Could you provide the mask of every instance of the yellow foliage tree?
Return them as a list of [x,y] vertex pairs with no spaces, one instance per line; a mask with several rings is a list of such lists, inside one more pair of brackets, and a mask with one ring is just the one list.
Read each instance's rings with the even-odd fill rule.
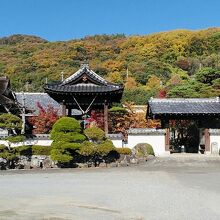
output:
[[125,88],[128,89],[133,89],[137,87],[137,83],[135,79],[132,77],[128,77],[125,83]]
[[154,75],[151,75],[148,80],[146,84],[146,90],[150,91],[153,90],[159,90],[161,87],[161,79],[158,77]]

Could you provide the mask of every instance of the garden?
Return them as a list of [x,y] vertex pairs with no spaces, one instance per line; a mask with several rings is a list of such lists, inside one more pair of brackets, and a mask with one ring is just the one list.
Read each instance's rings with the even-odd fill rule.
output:
[[8,145],[0,145],[0,169],[16,169],[47,168],[73,168],[77,167],[122,166],[126,166],[133,162],[138,164],[138,157],[145,161],[149,154],[154,155],[152,147],[147,144],[139,144],[132,150],[129,148],[117,148],[113,145],[112,141],[105,136],[105,132],[101,129],[95,126],[84,129],[83,130],[80,124],[76,119],[69,117],[63,117],[59,119],[54,123],[50,132],[50,137],[53,141],[51,146],[42,146],[34,145],[11,147],[11,143],[24,142],[26,137],[21,134],[22,125],[20,117],[6,114],[2,114],[0,117],[0,127],[8,130],[11,135],[3,140],[7,141]]

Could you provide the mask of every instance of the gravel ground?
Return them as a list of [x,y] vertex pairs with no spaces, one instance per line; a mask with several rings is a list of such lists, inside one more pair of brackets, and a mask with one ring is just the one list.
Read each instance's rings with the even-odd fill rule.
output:
[[31,220],[62,220],[66,219],[87,220],[105,220],[118,219],[125,220],[129,219],[166,220],[170,219],[205,220],[220,220],[220,158],[203,158],[169,157],[167,158],[155,158],[142,165],[117,168],[102,168],[74,169],[27,171],[22,170],[16,171],[0,171],[0,219],[3,220]]

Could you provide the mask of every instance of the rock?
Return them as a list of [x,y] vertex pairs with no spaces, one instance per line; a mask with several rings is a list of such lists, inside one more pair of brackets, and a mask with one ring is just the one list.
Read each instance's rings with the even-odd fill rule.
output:
[[136,158],[132,158],[130,161],[131,164],[138,164],[139,160]]

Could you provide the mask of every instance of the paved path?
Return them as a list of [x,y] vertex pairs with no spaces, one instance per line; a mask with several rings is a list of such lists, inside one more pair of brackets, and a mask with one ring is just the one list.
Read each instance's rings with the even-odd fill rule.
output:
[[62,220],[66,219],[87,220],[106,220],[119,219],[124,220],[131,219],[136,220],[141,219],[152,220],[150,219],[161,220],[175,219],[188,220],[220,220],[220,161],[218,158],[209,160],[205,159],[200,160],[192,159],[176,159],[173,157],[152,160],[142,165],[131,167],[118,168],[86,169],[77,169],[30,171],[0,171],[0,220],[10,219],[11,220],[37,220],[41,219],[50,220]]

